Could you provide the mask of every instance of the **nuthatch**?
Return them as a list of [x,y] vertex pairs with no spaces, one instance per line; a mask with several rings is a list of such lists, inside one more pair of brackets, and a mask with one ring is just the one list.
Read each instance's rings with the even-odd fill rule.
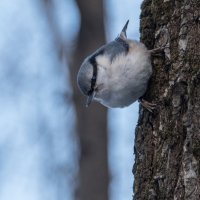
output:
[[[107,107],[115,108],[128,106],[143,96],[145,92],[150,78],[152,73],[151,57],[151,51],[147,50],[147,49],[143,43],[134,40],[128,39],[126,35],[126,31],[129,21],[128,19],[119,36],[113,41],[103,46],[98,49],[92,54],[86,58],[82,64],[78,73],[77,79],[78,85],[82,93],[87,96],[87,101],[86,106],[89,106],[93,99]],[[144,107],[151,111],[155,105],[142,99],[141,102]]]

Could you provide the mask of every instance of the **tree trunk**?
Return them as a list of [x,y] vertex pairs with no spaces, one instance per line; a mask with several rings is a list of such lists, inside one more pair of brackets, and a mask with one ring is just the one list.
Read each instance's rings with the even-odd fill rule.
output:
[[73,62],[70,69],[71,73],[71,79],[72,81],[74,102],[77,116],[77,131],[80,143],[80,160],[79,181],[79,185],[77,197],[78,200],[108,200],[108,184],[109,178],[108,174],[107,143],[107,109],[99,104],[93,102],[88,109],[85,105],[86,101],[86,97],[84,97],[78,89],[76,79],[78,71],[83,60],[95,50],[102,45],[105,44],[105,40],[103,12],[103,0],[76,0],[80,10],[81,20],[81,24],[80,31],[78,36],[76,49],[74,50]]
[[136,129],[135,146],[135,164],[133,170],[135,176],[134,191],[134,199],[141,200],[151,199],[200,200],[200,63],[200,0],[145,0],[142,5],[141,22],[141,40],[150,49],[160,46],[168,42],[167,46],[163,55],[152,58],[154,72],[146,95],[146,99],[157,104],[157,109],[152,113],[140,108],[140,114],[138,124]]

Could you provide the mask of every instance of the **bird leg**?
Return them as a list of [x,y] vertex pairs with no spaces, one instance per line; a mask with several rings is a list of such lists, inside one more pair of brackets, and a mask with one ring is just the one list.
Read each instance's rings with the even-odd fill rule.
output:
[[165,46],[163,46],[161,47],[155,48],[151,50],[149,50],[150,54],[153,56],[160,54],[164,52]]
[[165,43],[166,44],[164,44],[161,46],[157,48],[155,48],[151,50],[149,50],[150,54],[153,56],[163,53],[164,53],[165,48],[169,48],[168,38]]
[[139,101],[143,107],[147,109],[149,112],[154,112],[152,111],[156,108],[156,104],[152,103],[147,101],[142,98],[142,99],[139,100]]

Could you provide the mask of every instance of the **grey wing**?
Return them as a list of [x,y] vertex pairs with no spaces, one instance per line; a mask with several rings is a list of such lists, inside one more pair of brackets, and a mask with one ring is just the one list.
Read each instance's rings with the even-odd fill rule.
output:
[[108,54],[111,60],[111,63],[115,58],[115,57],[119,55],[120,54],[127,54],[129,49],[129,45],[124,40],[119,37],[117,38],[113,41],[103,46],[96,51],[91,57],[95,57],[101,54]]
[[115,38],[117,39],[107,44],[107,47],[104,48],[106,48],[106,52],[109,56],[111,60],[111,63],[115,58],[115,57],[119,55],[120,54],[127,54],[129,49],[129,45],[123,40],[120,38]]

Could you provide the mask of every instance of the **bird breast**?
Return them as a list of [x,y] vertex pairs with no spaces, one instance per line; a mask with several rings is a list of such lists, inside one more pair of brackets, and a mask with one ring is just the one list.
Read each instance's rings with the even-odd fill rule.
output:
[[123,107],[129,105],[141,97],[145,93],[148,82],[152,72],[152,68],[149,53],[144,45],[140,43],[131,41],[129,46],[130,46],[128,54],[121,54],[117,56],[111,61],[104,56],[97,58],[97,62],[100,68],[101,77],[99,76],[101,80],[97,80],[104,83],[104,88],[101,93],[99,99],[101,99],[100,103],[101,103],[108,107]]

